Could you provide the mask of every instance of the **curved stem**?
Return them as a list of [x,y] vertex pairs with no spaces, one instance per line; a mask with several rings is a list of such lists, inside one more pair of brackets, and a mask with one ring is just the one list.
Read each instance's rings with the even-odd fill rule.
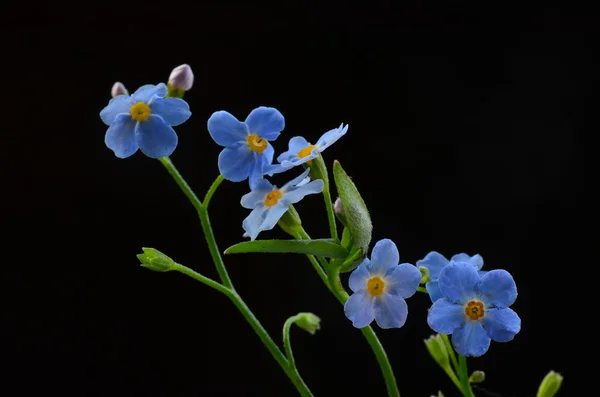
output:
[[474,395],[470,385],[468,374],[468,370],[465,356],[459,355],[459,364],[460,372],[459,374],[462,385],[462,392],[465,397],[474,397]]
[[226,295],[230,294],[230,290],[226,287],[219,283],[189,268],[174,262],[172,270],[177,271],[190,277],[218,291]]
[[454,349],[448,337],[448,335],[444,334],[440,334],[443,340],[449,355],[452,365],[453,366],[455,371],[459,372],[459,366]]
[[418,286],[420,287],[417,287],[417,292],[420,292],[428,294],[428,292],[426,288],[422,287]]
[[208,208],[210,201],[217,189],[224,180],[224,177],[221,175],[219,175],[210,187],[204,199],[204,207]]
[[198,198],[190,187],[178,171],[168,156],[166,156],[158,159],[164,166],[187,197],[197,211],[201,208],[202,202]]
[[226,269],[217,244],[215,238],[206,206],[201,206],[201,207],[198,213],[207,243],[213,260],[223,284],[224,285],[229,288],[234,289],[232,282]]
[[329,183],[326,183],[323,190],[322,195],[323,193],[327,214],[331,237],[334,241],[339,243],[339,240],[337,232],[336,218],[334,212],[333,205],[330,194]]
[[[307,257],[313,266],[313,267],[323,282],[327,287],[327,288],[331,290],[329,284],[328,278],[326,273],[323,267],[323,263],[320,265],[315,256],[306,254]],[[302,229],[293,236],[297,240],[310,240],[310,236]],[[318,258],[321,259],[323,258]]]
[[295,367],[295,362],[291,346],[290,337],[290,329],[292,324],[298,319],[298,314],[287,319],[283,327],[283,344],[286,355],[290,366]]

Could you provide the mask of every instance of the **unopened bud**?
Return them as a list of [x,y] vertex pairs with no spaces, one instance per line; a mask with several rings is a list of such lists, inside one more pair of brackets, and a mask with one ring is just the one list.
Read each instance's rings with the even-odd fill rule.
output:
[[125,86],[124,87],[123,83],[116,81],[112,87],[111,91],[111,95],[113,98],[120,95],[129,95],[129,93]]
[[480,383],[484,381],[485,379],[485,374],[483,371],[477,370],[470,375],[469,380],[470,383]]
[[541,383],[537,393],[537,397],[553,397],[558,391],[561,386],[563,380],[563,376],[556,372],[551,370],[545,377]]
[[188,64],[183,64],[173,69],[170,75],[168,82],[168,86],[171,88],[183,91],[187,91],[191,89],[193,85],[194,81],[194,76],[191,68]]
[[295,322],[297,326],[303,329],[308,332],[312,335],[314,335],[316,331],[320,329],[320,318],[312,313],[299,313],[296,318]]
[[432,336],[424,341],[428,350],[430,354],[439,365],[443,368],[449,368],[449,358],[447,349],[443,339],[440,334],[432,335]]
[[172,270],[175,264],[173,260],[159,251],[155,249],[151,248],[142,248],[144,254],[138,254],[137,257],[140,261],[142,266],[152,270],[160,272],[164,272]]

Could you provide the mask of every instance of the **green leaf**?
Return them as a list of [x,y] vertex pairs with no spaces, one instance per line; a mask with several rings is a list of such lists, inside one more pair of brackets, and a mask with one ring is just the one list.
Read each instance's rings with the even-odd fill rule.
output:
[[361,249],[364,253],[368,252],[368,248],[371,241],[372,231],[372,222],[367,208],[357,188],[338,161],[334,161],[333,172],[338,194],[342,203],[344,211],[345,225],[350,231],[352,236],[352,240],[355,247]]
[[226,254],[247,253],[290,253],[307,254],[324,257],[335,258],[346,258],[348,255],[348,251],[338,244],[329,239],[317,239],[313,240],[258,240],[239,243],[227,248],[224,253]]

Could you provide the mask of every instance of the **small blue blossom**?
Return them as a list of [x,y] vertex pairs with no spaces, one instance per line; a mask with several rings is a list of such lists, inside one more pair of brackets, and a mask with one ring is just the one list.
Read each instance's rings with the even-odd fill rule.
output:
[[274,154],[274,148],[268,143],[278,138],[285,125],[284,117],[277,109],[268,107],[259,107],[251,111],[244,122],[240,122],[232,115],[225,111],[218,111],[213,113],[207,123],[209,132],[214,141],[219,145],[225,147],[221,152],[218,159],[218,169],[225,179],[235,182],[239,182],[248,179],[252,190],[263,177],[265,167],[271,165]]
[[177,146],[178,138],[172,127],[184,123],[191,115],[188,104],[184,100],[177,98],[164,98],[167,94],[167,86],[163,83],[156,85],[144,85],[130,96],[125,94],[114,97],[100,113],[101,120],[109,127],[105,136],[105,144],[120,158],[126,158],[132,155],[139,149],[150,158],[158,158],[171,155]]
[[355,328],[362,328],[367,326],[375,319],[380,328],[401,328],[405,323],[409,312],[405,300],[415,294],[419,285],[421,274],[417,267],[407,263],[399,264],[399,253],[395,244],[390,239],[382,239],[375,244],[371,254],[371,259],[365,259],[351,274],[349,280],[349,286],[353,293],[345,303],[344,310],[347,318],[351,320]]
[[456,352],[464,356],[480,356],[487,352],[491,340],[499,342],[510,342],[520,330],[521,322],[519,317],[509,306],[513,304],[517,296],[517,289],[513,277],[506,270],[492,270],[481,276],[471,264],[464,262],[459,262],[444,267],[440,272],[438,281],[443,297],[434,302],[429,312],[427,322],[435,332],[452,335],[452,343]]
[[349,126],[342,123],[339,127],[328,131],[321,136],[315,145],[310,144],[304,137],[297,136],[290,139],[287,151],[278,156],[277,161],[281,164],[275,164],[269,167],[265,173],[271,174],[283,172],[293,167],[306,163],[315,158],[323,151],[345,135]]
[[449,261],[442,255],[435,251],[431,251],[421,260],[417,261],[416,266],[418,267],[423,266],[428,269],[430,281],[425,285],[431,300],[433,302],[443,297],[438,284],[439,275],[442,269],[451,263],[455,263],[462,262],[471,264],[482,276],[487,271],[479,271],[483,266],[483,258],[478,254],[472,256],[462,253],[452,256],[451,260]]
[[323,180],[309,181],[307,177],[310,169],[306,169],[301,175],[285,184],[282,188],[279,189],[264,179],[258,181],[252,191],[241,198],[241,205],[245,208],[253,210],[243,222],[243,229],[246,231],[245,236],[255,240],[258,235],[261,231],[274,229],[273,228],[288,209],[290,205],[298,202],[308,194],[314,194],[322,192],[324,185]]

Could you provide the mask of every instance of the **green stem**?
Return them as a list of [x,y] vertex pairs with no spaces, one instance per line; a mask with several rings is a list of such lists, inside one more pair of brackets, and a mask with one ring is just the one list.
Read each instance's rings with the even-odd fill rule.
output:
[[[306,254],[306,256],[309,260],[322,281],[331,292],[328,278],[323,268],[319,263],[315,257],[315,256]],[[302,234],[303,233],[299,232],[294,235],[295,240],[303,240]],[[305,235],[307,233],[302,230],[302,231]]]
[[452,369],[448,367],[443,367],[443,369],[452,381],[457,388],[462,392],[463,390],[463,386]]
[[[368,326],[361,329],[361,331],[372,349],[378,361],[383,374],[389,397],[400,397],[400,395],[396,380],[390,363],[385,350],[371,326]],[[334,294],[343,305],[348,300],[349,296],[341,284],[339,267],[334,267],[329,275],[330,284]]]
[[322,195],[323,193],[328,219],[331,237],[334,241],[339,243],[339,240],[337,232],[336,218],[334,212],[333,205],[330,194],[329,183],[326,183],[323,190]]
[[286,355],[289,362],[289,365],[295,368],[295,362],[291,346],[290,337],[290,329],[292,324],[298,319],[298,314],[287,319],[283,327],[283,344]]
[[428,292],[426,288],[422,287],[418,286],[420,287],[417,287],[417,292],[420,292],[428,294]]
[[296,369],[295,366],[291,366],[287,359],[276,344],[269,335],[260,322],[238,294],[233,290],[217,283],[194,271],[182,265],[175,264],[174,270],[178,271],[192,278],[216,289],[228,297],[238,309],[253,329],[292,382],[302,396],[310,397],[313,396],[307,386],[303,381]]
[[158,159],[164,166],[187,197],[197,211],[199,211],[202,206],[201,202],[178,171],[174,165],[171,161],[169,157],[165,156]]
[[468,374],[468,370],[467,366],[466,357],[459,354],[459,362],[460,372],[459,374],[462,385],[462,392],[465,397],[474,397],[474,395],[470,385]]
[[454,349],[448,337],[448,335],[444,334],[440,334],[443,340],[445,345],[453,367],[455,371],[459,372],[459,363],[458,363]]
[[208,208],[211,199],[217,189],[224,180],[224,177],[221,175],[219,175],[210,187],[204,199],[204,207]]

